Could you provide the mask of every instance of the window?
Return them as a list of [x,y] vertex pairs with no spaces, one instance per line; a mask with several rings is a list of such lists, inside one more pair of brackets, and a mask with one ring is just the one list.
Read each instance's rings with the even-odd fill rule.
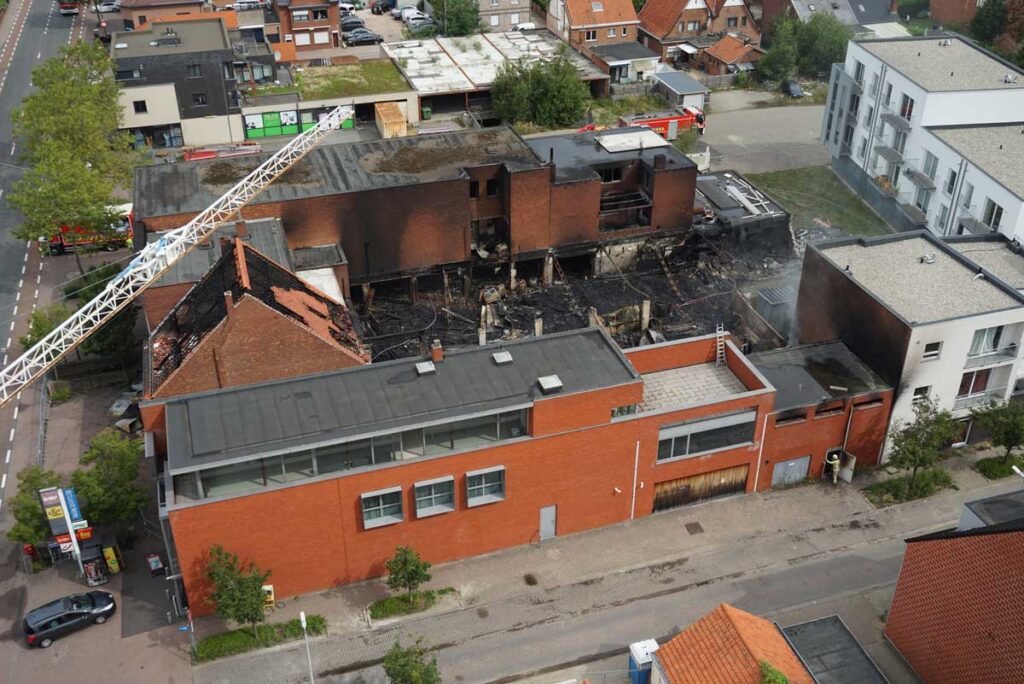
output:
[[738,18],[734,17],[731,17],[727,18],[727,27],[732,28],[734,28],[738,26]]
[[973,357],[996,353],[1000,349],[1001,338],[1004,330],[1004,326],[997,326],[989,328],[975,331],[967,357]]
[[313,33],[313,40],[314,44],[328,44],[330,41],[330,33],[327,31],[317,31]]
[[975,396],[984,394],[988,388],[988,385],[991,373],[991,369],[982,369],[984,370],[970,371],[963,374],[957,396],[962,397]]
[[311,36],[309,32],[302,31],[294,34],[295,39],[294,42],[296,46],[307,46],[311,44]]
[[938,359],[940,356],[942,342],[934,342],[932,343],[926,343],[922,357],[924,360],[931,360]]
[[872,75],[871,85],[869,91],[871,97],[875,97],[878,93],[880,82],[879,74],[876,73]]
[[603,169],[599,171],[602,183],[609,183],[621,181],[622,177],[622,167],[616,167]]
[[865,69],[865,65],[860,62],[855,60],[854,75],[854,79],[857,83],[862,85],[863,83]]
[[197,78],[202,77],[202,66],[199,64],[191,64],[187,66],[187,74],[188,78]]
[[894,131],[893,140],[893,148],[901,154],[904,152],[906,143],[907,135],[905,131]]
[[916,193],[914,205],[923,212],[927,212],[931,196],[933,191],[923,188],[919,188]]
[[134,112],[137,114],[143,114],[148,112],[147,105],[145,100],[137,100],[133,102]]
[[402,501],[402,491],[400,487],[362,494],[361,496],[364,530],[402,522],[403,518]]
[[496,468],[466,472],[467,506],[472,507],[498,502],[505,499],[505,468],[501,466]]
[[206,93],[193,93],[192,98],[193,106],[206,106],[207,102]]
[[662,429],[659,433],[659,440],[657,460],[662,461],[689,457],[705,452],[753,442],[757,411],[746,411],[740,413],[693,421]]
[[972,206],[974,187],[970,182],[964,181],[962,193],[962,207],[968,209]]
[[924,174],[930,179],[934,181],[937,170],[938,158],[928,151],[925,151],[925,159],[923,169]]
[[950,169],[943,190],[946,195],[952,195],[955,189],[958,173],[956,169]]
[[700,31],[700,21],[688,21],[686,25],[686,31]]
[[609,28],[607,32],[607,37],[611,38],[615,38],[617,35],[616,29],[613,27],[614,28]]
[[486,192],[488,197],[496,197],[498,193],[498,183],[497,179],[488,179],[486,182]]
[[741,18],[741,22],[742,26],[747,26],[747,18],[748,17],[744,16]]
[[490,26],[495,27],[499,26],[499,16],[497,15],[491,15],[490,20]]
[[619,417],[633,415],[637,414],[638,407],[637,403],[623,406],[614,407],[611,412],[611,416],[613,419]]
[[140,26],[147,23],[147,16],[145,15],[139,15],[138,18],[138,22]]
[[949,213],[949,206],[945,204],[940,204],[940,208],[939,213],[937,219],[937,227],[940,233],[944,233],[944,229],[946,225],[948,219]]
[[597,30],[589,30],[585,32],[585,41],[590,42],[597,40]]
[[497,7],[499,3],[499,0],[490,0],[490,3],[491,7]]
[[251,492],[268,486],[264,460],[255,460],[206,470],[201,472],[203,490],[206,497],[216,497]]
[[520,19],[519,18],[520,15],[517,13],[513,13],[509,15],[509,18],[510,22],[513,26],[518,24]]
[[454,494],[454,478],[449,476],[444,478],[414,484],[415,495],[416,517],[423,518],[448,512],[455,511]]
[[479,181],[470,181],[469,188],[469,193],[471,198],[477,198],[479,195]]
[[860,144],[858,148],[857,157],[862,160],[865,156],[867,147],[867,137],[861,137]]
[[885,87],[883,102],[887,106],[891,103],[893,90],[893,86],[891,83],[887,83]]
[[139,69],[119,69],[115,71],[115,80],[128,80],[141,78],[141,74]]
[[595,2],[591,2],[592,9],[596,12],[603,11],[603,3],[601,2],[593,1]]
[[328,9],[312,9],[312,20],[328,20]]
[[916,403],[927,400],[929,397],[931,386],[922,386],[914,389],[913,393],[912,402]]
[[309,20],[309,10],[293,10],[291,14],[293,22],[303,22]]
[[622,37],[626,37],[628,34],[628,28],[626,27],[622,27],[621,32]]
[[909,121],[912,117],[914,105],[914,100],[905,94],[901,96],[900,110],[899,113],[900,117]]
[[855,120],[859,113],[860,97],[857,93],[851,93],[849,104],[849,108],[850,116]]
[[990,199],[986,198],[983,220],[984,224],[994,231],[999,229],[1003,213],[1003,208]]

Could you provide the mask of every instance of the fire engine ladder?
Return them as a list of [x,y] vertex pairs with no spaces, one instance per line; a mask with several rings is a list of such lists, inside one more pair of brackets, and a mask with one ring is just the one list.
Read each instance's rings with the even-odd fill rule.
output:
[[719,323],[716,327],[716,366],[721,366],[726,363],[725,344],[725,336],[723,324]]
[[0,372],[0,406],[4,405],[29,385],[51,369],[92,333],[130,304],[185,254],[209,237],[219,225],[227,221],[316,146],[325,137],[353,114],[353,107],[345,106],[336,108],[321,118],[316,126],[298,136],[239,182],[186,225],[163,234],[159,240],[149,244],[138,253],[128,266],[110,281],[99,295],[79,309],[63,323]]

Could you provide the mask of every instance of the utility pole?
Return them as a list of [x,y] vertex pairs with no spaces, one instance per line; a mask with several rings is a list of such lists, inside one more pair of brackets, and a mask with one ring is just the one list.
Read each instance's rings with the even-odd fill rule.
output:
[[309,645],[307,629],[307,621],[304,611],[300,611],[300,621],[303,631],[306,651],[309,676],[309,680],[310,684],[315,684],[315,680],[311,658],[310,646]]

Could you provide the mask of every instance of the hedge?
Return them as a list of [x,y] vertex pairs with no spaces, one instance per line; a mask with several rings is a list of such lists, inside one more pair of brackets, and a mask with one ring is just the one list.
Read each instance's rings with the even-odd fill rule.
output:
[[[200,662],[207,661],[302,638],[303,632],[300,619],[293,619],[284,623],[260,624],[256,625],[256,637],[251,629],[247,627],[205,637],[196,643],[195,659]],[[325,634],[327,630],[326,619],[321,615],[307,615],[307,632],[313,636]]]

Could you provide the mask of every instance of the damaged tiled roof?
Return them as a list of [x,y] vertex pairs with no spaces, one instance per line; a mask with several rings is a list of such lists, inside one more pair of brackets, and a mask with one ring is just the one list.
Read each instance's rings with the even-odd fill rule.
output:
[[631,0],[566,0],[566,6],[572,27],[626,23],[637,21],[637,15]]
[[295,321],[323,340],[365,361],[368,355],[345,306],[312,287],[297,276],[237,239],[224,250],[221,258],[170,312],[151,335],[151,391],[155,391],[201,342],[211,332],[227,317],[228,309],[225,294],[229,292],[235,304],[245,296],[251,296],[277,312]]
[[752,61],[745,58],[752,52],[759,53],[763,52],[755,46],[747,43],[742,39],[732,35],[726,35],[713,46],[706,51],[707,55],[714,58],[723,63],[728,64],[744,61]]
[[769,621],[725,604],[722,604],[660,647],[654,656],[670,684],[704,684],[711,681],[720,684],[758,684],[762,677],[760,662],[766,662],[783,673],[791,684],[812,684],[813,680],[779,629]]
[[648,0],[641,9],[639,15],[641,26],[645,31],[656,38],[662,38],[674,32],[679,18],[688,1],[689,0]]

